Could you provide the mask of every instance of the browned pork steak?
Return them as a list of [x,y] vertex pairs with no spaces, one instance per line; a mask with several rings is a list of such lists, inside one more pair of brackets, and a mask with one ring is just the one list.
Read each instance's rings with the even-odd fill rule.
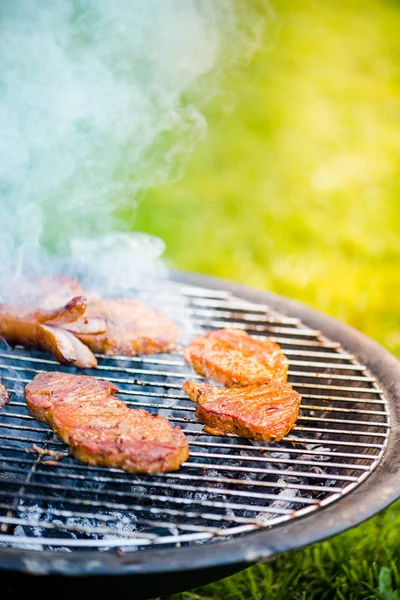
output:
[[106,322],[106,331],[98,335],[75,334],[93,351],[111,356],[119,355],[130,356],[167,352],[175,350],[178,333],[174,324],[159,312],[134,299],[122,299],[106,300],[97,296],[87,294],[88,300],[88,317],[102,317]]
[[111,356],[119,355],[130,356],[167,352],[174,350],[177,346],[178,331],[174,324],[159,312],[133,298],[106,299],[86,289],[76,279],[65,277],[52,278],[42,278],[43,287],[49,289],[49,297],[42,297],[46,305],[52,308],[57,305],[70,294],[81,295],[86,299],[87,309],[84,317],[92,322],[98,320],[105,321],[106,327],[98,333],[86,330],[83,326],[83,319],[76,321],[73,326],[69,326],[69,330],[89,348],[94,352]]
[[[135,299],[106,299],[86,289],[76,279],[62,276],[58,277],[43,277],[30,284],[34,294],[38,294],[36,288],[40,290],[39,305],[47,309],[54,309],[61,305],[74,296],[83,296],[86,303],[86,312],[81,318],[68,325],[68,331],[73,333],[75,337],[82,341],[91,351],[112,356],[118,355],[129,356],[167,352],[175,350],[177,346],[178,331],[173,322],[157,311]],[[87,322],[94,324],[105,323],[105,327],[97,330],[88,328]]]
[[25,281],[24,291],[27,301],[26,305],[18,304],[0,305],[0,336],[12,345],[21,344],[27,347],[37,347],[51,352],[60,363],[73,365],[82,368],[92,368],[97,366],[97,360],[93,352],[114,356],[117,355],[130,356],[174,351],[177,346],[178,331],[173,323],[159,312],[134,299],[121,299],[107,300],[83,288],[78,281],[72,278],[51,276]]
[[184,356],[187,363],[192,365],[196,372],[203,376],[229,386],[236,385],[245,386],[251,384],[261,384],[272,380],[285,382],[287,378],[288,362],[286,357],[278,344],[268,340],[261,340],[250,337],[245,331],[236,329],[221,329],[204,334],[190,343],[184,350]]
[[271,382],[264,384],[254,384],[243,387],[222,388],[205,383],[197,383],[186,381],[183,388],[191,400],[197,403],[196,417],[206,425],[204,431],[213,435],[224,435],[228,433],[232,433],[252,439],[266,441],[280,441],[293,427],[298,416],[301,398],[299,394],[291,388],[290,384]]
[[78,294],[79,290],[77,285],[72,285],[73,281],[63,278],[42,278],[25,283],[24,292],[26,296],[26,304],[0,304],[0,337],[4,338],[11,345],[21,344],[28,348],[32,347],[50,351],[61,364],[70,364],[83,368],[91,368],[97,366],[97,361],[91,350],[76,337],[76,331],[83,332],[89,336],[93,334],[99,334],[105,331],[106,327],[105,319],[98,317],[89,318],[87,311],[87,301],[85,297]]
[[189,453],[187,441],[179,426],[173,428],[164,417],[153,415],[142,409],[129,409],[125,403],[114,397],[118,389],[113,383],[88,376],[81,376],[58,372],[39,373],[25,388],[25,396],[29,412],[37,420],[48,423],[59,439],[70,446],[71,454],[85,463],[119,468],[129,472],[150,473],[177,470],[188,457]]

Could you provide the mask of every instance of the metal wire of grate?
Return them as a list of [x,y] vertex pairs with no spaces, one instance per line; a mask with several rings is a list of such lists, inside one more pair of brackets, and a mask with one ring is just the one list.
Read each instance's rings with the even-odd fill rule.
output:
[[190,443],[190,458],[177,472],[153,475],[128,474],[118,469],[86,466],[69,456],[67,447],[55,438],[48,427],[32,419],[27,412],[23,391],[25,385],[39,372],[47,370],[76,370],[61,366],[48,355],[17,348],[0,350],[0,376],[10,395],[10,401],[0,412],[0,545],[66,551],[96,547],[103,550],[120,548],[125,551],[162,545],[175,547],[227,538],[278,524],[307,514],[337,500],[360,484],[379,463],[386,446],[390,427],[386,401],[369,372],[337,344],[293,318],[283,316],[265,306],[244,301],[228,293],[172,283],[172,294],[185,301],[191,324],[186,333],[188,340],[202,331],[225,327],[243,328],[251,335],[274,340],[280,344],[289,359],[289,381],[302,396],[301,412],[295,428],[282,442],[267,444],[228,435],[223,437],[205,435],[195,416],[195,407],[181,390],[184,380],[198,378],[185,364],[181,352],[132,358],[99,356],[99,368],[84,373],[116,382],[120,389],[119,397],[132,408],[140,407],[166,416],[172,424],[180,424]]

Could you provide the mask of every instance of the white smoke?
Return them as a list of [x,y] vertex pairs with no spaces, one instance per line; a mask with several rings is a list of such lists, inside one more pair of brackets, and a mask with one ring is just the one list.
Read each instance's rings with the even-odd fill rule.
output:
[[[227,64],[253,51],[262,19],[253,15],[253,30],[242,31],[240,13],[232,0],[38,0],[8,0],[0,4],[0,276],[44,266],[46,253],[68,256],[73,238],[97,237],[124,228],[116,214],[124,210],[125,218],[133,216],[137,203],[149,187],[179,176],[192,146],[206,135],[207,123],[197,106],[183,102],[182,95],[194,82],[219,69],[222,54]],[[233,51],[230,59],[224,50],[227,40]],[[201,93],[211,94],[206,81]]]

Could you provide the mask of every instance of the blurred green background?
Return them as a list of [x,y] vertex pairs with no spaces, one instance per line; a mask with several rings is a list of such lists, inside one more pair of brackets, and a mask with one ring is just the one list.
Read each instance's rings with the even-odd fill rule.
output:
[[[400,268],[400,2],[385,0],[348,1],[275,0],[261,46],[248,64],[238,64],[223,76],[221,92],[205,105],[204,113],[209,125],[209,134],[192,155],[181,180],[150,191],[139,206],[134,228],[161,236],[167,243],[167,259],[177,268],[224,277],[301,300],[365,332],[400,358]],[[262,599],[267,598],[381,598],[387,600],[399,598],[400,535],[400,504],[396,504],[369,522],[331,540],[281,557],[271,565],[260,565],[231,578],[176,598]],[[266,12],[267,3],[248,0],[252,10]]]
[[[273,4],[276,17],[265,31],[265,39],[249,64],[237,68],[226,77],[225,88],[204,110],[210,128],[207,138],[198,145],[182,178],[175,183],[151,190],[139,206],[134,228],[160,235],[167,243],[167,256],[176,267],[225,277],[300,299],[353,325],[381,342],[392,351],[400,353],[400,306],[398,298],[400,243],[400,5],[396,2],[367,0],[363,3],[326,0],[322,2],[276,0]],[[263,2],[253,3],[262,10]]]

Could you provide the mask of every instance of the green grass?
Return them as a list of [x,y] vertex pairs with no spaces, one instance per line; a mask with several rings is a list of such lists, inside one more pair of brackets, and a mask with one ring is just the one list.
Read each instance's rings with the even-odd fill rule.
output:
[[[179,181],[150,191],[139,207],[134,228],[156,234],[166,240],[168,260],[177,268],[220,276],[296,298],[359,329],[400,357],[400,163],[400,5],[394,1],[368,0],[361,2],[277,0],[274,4],[276,19],[271,19],[260,48],[249,64],[239,65],[223,76],[223,91],[204,105],[210,132],[191,157],[184,175]],[[256,566],[226,580],[175,597],[183,600],[208,599],[255,600],[259,599],[376,598],[384,600],[400,598],[400,506],[399,502],[368,522],[330,540],[277,558],[273,563]],[[252,3],[262,12],[263,2]]]

